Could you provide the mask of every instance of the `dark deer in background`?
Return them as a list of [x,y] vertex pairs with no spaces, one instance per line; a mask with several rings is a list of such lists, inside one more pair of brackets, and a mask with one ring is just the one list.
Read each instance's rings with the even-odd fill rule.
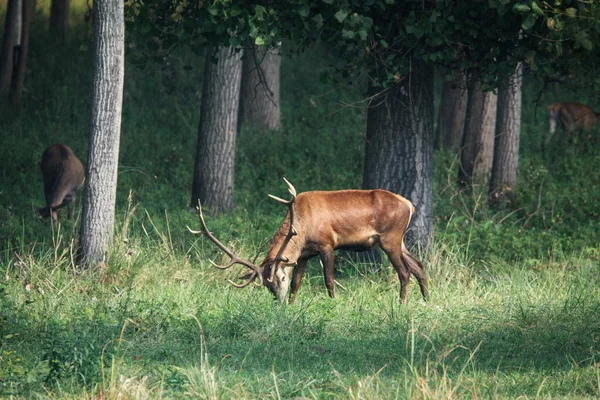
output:
[[235,287],[244,287],[258,278],[273,294],[280,302],[285,302],[290,284],[290,273],[293,268],[293,275],[291,281],[291,301],[294,301],[309,259],[320,254],[324,270],[325,283],[330,297],[335,297],[334,288],[334,249],[345,249],[361,251],[380,246],[388,256],[400,279],[400,298],[402,303],[406,303],[408,285],[411,272],[417,278],[423,298],[427,301],[428,293],[423,264],[411,255],[404,244],[404,237],[412,216],[415,210],[410,201],[400,196],[384,190],[311,191],[297,195],[294,187],[286,180],[291,197],[288,201],[269,195],[276,200],[289,206],[289,211],[272,240],[266,257],[259,266],[238,257],[211,234],[205,223],[200,204],[198,208],[202,231],[194,231],[187,227],[194,234],[203,233],[232,259],[225,267],[214,264],[216,268],[225,269],[237,264],[243,265],[253,271],[241,279],[247,279],[241,286],[231,282]]
[[44,183],[44,190],[46,202],[46,206],[38,210],[45,219],[51,215],[54,221],[58,220],[58,210],[66,206],[68,209],[68,218],[72,218],[72,205],[76,197],[76,190],[83,185],[85,178],[83,165],[68,146],[61,144],[55,144],[50,146],[44,151],[40,165]]

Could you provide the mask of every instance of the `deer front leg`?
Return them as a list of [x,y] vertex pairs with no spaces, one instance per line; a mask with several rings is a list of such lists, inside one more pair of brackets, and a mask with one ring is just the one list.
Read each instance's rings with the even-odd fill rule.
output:
[[330,246],[325,248],[321,249],[320,254],[324,270],[324,278],[328,293],[331,298],[335,298],[335,292],[334,269],[334,250]]
[[295,301],[297,291],[298,291],[301,285],[302,278],[307,266],[308,259],[300,259],[297,264],[293,271],[291,286],[290,304]]

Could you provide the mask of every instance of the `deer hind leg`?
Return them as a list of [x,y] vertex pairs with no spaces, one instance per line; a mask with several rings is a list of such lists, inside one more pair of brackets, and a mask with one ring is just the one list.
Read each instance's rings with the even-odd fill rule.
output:
[[301,285],[302,278],[307,266],[308,259],[300,259],[297,264],[293,271],[291,286],[290,304],[295,301],[297,291],[298,291]]
[[416,278],[419,284],[422,296],[425,301],[427,301],[429,296],[427,286],[427,280],[426,278],[423,264],[410,253],[403,244],[402,249],[403,249],[401,257],[404,263],[410,271]]
[[402,256],[401,247],[399,250],[396,246],[390,247],[386,246],[384,242],[381,242],[381,247],[388,257],[392,265],[396,271],[398,275],[400,283],[400,299],[402,304],[406,304],[407,295],[410,276],[410,270],[408,264],[404,260]]
[[334,251],[332,247],[327,247],[320,250],[320,255],[324,270],[324,278],[328,293],[331,298],[335,298],[335,291],[334,268]]

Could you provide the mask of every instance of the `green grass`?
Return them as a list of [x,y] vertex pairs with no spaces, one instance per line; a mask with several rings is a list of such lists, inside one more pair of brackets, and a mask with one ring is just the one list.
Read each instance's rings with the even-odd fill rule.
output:
[[[190,234],[184,226],[198,227],[197,215],[189,207],[202,75],[201,57],[184,51],[172,55],[169,66],[137,68],[128,61],[124,102],[115,245],[107,263],[97,270],[82,272],[73,265],[73,246],[78,237],[78,219],[56,226],[39,219],[34,209],[44,201],[38,161],[46,145],[65,141],[86,161],[91,77],[91,53],[80,44],[89,44],[89,26],[77,26],[70,46],[53,50],[44,40],[44,27],[35,25],[24,110],[19,120],[6,111],[0,117],[0,182],[0,398],[355,398],[596,398],[600,396],[600,227],[600,158],[597,134],[579,136],[565,147],[556,143],[543,155],[538,148],[546,128],[543,106],[554,100],[577,99],[577,94],[558,90],[544,94],[536,114],[534,101],[540,84],[528,80],[524,94],[523,125],[517,208],[492,211],[485,207],[485,196],[460,191],[452,182],[456,174],[455,154],[436,152],[435,199],[436,241],[423,257],[430,283],[431,300],[424,304],[414,280],[406,307],[398,303],[398,279],[386,261],[382,267],[338,261],[337,300],[327,298],[319,262],[312,260],[295,305],[279,306],[265,288],[235,289],[227,281],[240,275],[240,271],[216,271],[207,260],[225,261],[210,242]],[[266,133],[244,127],[240,133],[236,170],[236,211],[207,222],[216,235],[246,258],[253,258],[281,221],[285,210],[265,195],[285,193],[284,175],[301,191],[361,187],[365,122],[364,111],[335,104],[342,96],[348,103],[361,97],[360,89],[336,90],[320,83],[318,65],[324,54],[318,47],[310,54],[282,64],[282,131]],[[70,62],[57,69],[58,60],[67,57]]]

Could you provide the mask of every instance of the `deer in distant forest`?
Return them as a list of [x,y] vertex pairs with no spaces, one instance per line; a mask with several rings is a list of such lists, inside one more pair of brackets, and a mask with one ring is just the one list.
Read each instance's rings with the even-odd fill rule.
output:
[[279,302],[285,302],[291,284],[290,302],[294,301],[309,259],[320,254],[324,271],[325,284],[330,297],[334,298],[334,250],[341,249],[360,251],[381,247],[388,256],[400,279],[400,297],[402,304],[406,303],[407,289],[411,272],[418,281],[423,299],[428,300],[427,284],[423,264],[410,254],[404,243],[404,237],[415,209],[410,201],[396,194],[383,190],[310,191],[297,195],[294,186],[284,178],[291,196],[289,201],[270,195],[274,199],[286,205],[289,209],[284,220],[272,240],[265,259],[258,266],[237,256],[217,239],[207,228],[200,203],[198,209],[202,230],[195,231],[187,227],[193,234],[204,234],[220,249],[231,258],[229,264],[221,266],[211,262],[218,269],[226,269],[236,264],[244,265],[252,271],[241,278],[246,280],[240,285],[230,281],[236,287],[245,287],[258,278],[261,284],[267,287]]
[[39,209],[40,214],[45,218],[52,216],[53,220],[58,221],[58,211],[65,206],[68,208],[68,218],[72,218],[72,205],[76,198],[76,192],[83,184],[85,179],[84,168],[82,163],[68,146],[61,144],[55,144],[50,146],[44,151],[40,165],[43,178],[46,203],[45,207]]
[[567,102],[559,102],[551,105],[547,108],[547,112],[549,123],[549,131],[543,146],[547,146],[556,130],[556,127],[559,126],[565,131],[570,133],[575,131],[588,130],[595,126],[599,120],[600,114],[595,112],[592,108],[584,104]]

